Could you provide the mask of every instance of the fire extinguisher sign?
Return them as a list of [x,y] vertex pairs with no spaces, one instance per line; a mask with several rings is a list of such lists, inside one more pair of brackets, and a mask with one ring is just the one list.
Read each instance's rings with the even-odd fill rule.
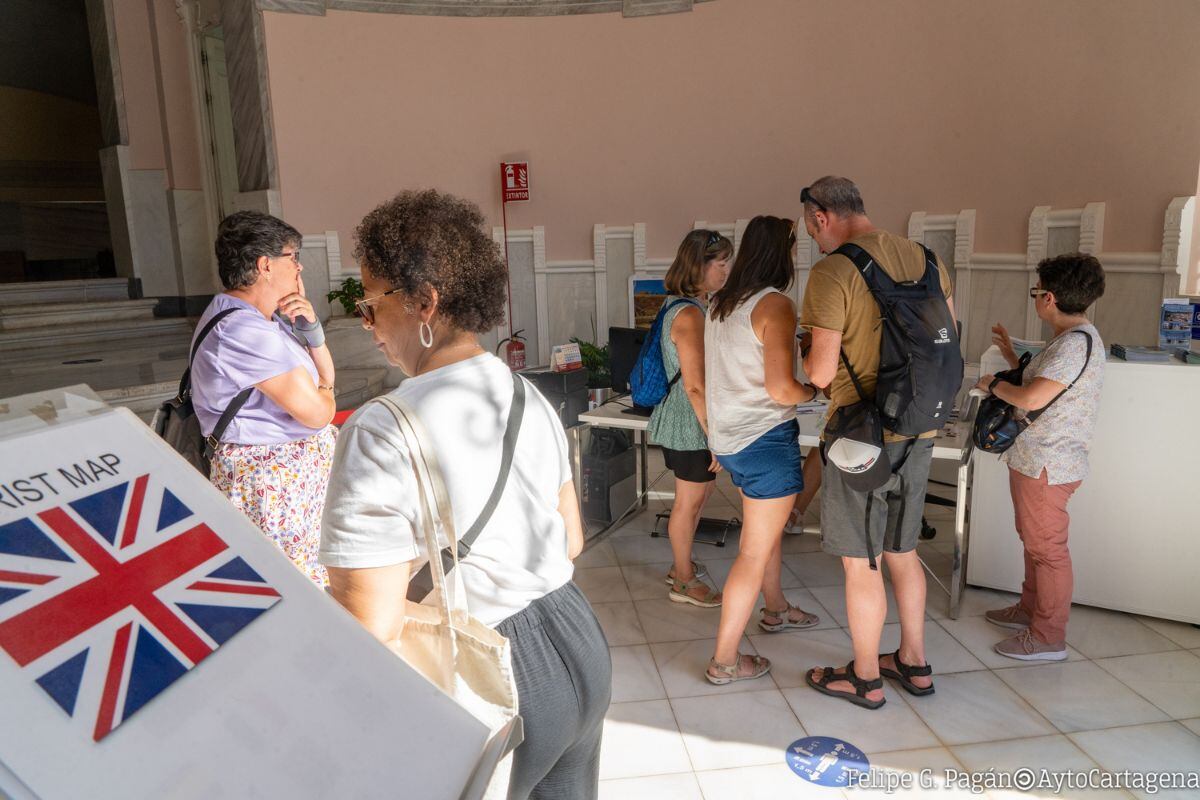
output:
[[501,182],[504,202],[529,201],[529,170],[527,162],[503,162],[501,166]]

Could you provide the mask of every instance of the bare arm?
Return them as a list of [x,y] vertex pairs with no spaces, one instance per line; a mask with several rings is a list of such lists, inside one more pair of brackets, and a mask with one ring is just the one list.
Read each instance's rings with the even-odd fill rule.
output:
[[[257,388],[299,422],[309,428],[322,428],[331,422],[336,411],[334,392],[330,385],[322,383],[323,389],[314,384],[310,375],[304,367],[298,366],[287,372],[268,379],[257,384]],[[325,350],[325,357],[328,357],[328,349],[324,346],[318,350]]]
[[804,371],[815,386],[824,388],[829,386],[837,372],[842,335],[841,331],[836,331],[813,327],[812,332],[812,343],[808,355],[803,362]]
[[579,505],[573,481],[568,481],[560,487],[559,497],[558,512],[563,517],[566,529],[568,544],[568,556],[572,561],[583,551],[584,537]]
[[795,379],[795,338],[796,324],[795,309],[791,300],[782,294],[772,293],[760,300],[751,315],[751,323],[756,335],[763,344],[764,372],[764,382],[768,395],[778,403],[792,405],[814,400],[815,392]]
[[[1042,409],[1067,387],[1063,384],[1048,378],[1036,377],[1027,385],[1019,386],[1003,381],[998,382],[991,391],[995,396],[1019,409],[1030,411]],[[987,391],[995,375],[984,375],[976,387]]]
[[681,375],[680,379],[683,384],[685,393],[704,432],[708,432],[705,395],[704,338],[704,321],[702,312],[697,308],[689,306],[679,311],[671,327],[671,340],[675,345],[678,353]]
[[375,568],[347,568],[329,567],[330,592],[336,601],[343,606],[373,635],[380,640],[386,642],[396,639],[402,630],[406,614],[407,602],[406,598],[412,562],[404,562],[399,564]]

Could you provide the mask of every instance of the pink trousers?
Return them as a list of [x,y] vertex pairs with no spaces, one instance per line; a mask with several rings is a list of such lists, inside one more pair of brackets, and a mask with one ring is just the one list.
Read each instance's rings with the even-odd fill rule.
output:
[[1069,516],[1067,510],[1068,501],[1079,486],[1081,481],[1058,485],[1049,485],[1045,469],[1036,480],[1010,469],[1010,487],[1015,513],[1016,528],[1024,547],[1025,575],[1020,602],[1021,609],[1032,618],[1031,630],[1034,636],[1043,643],[1054,645],[1064,644],[1073,590],[1073,575],[1068,543]]

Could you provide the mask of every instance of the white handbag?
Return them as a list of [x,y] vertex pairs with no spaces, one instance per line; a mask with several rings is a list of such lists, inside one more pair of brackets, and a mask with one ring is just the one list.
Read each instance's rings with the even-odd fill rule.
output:
[[452,568],[448,577],[439,554],[437,530],[439,526],[457,567],[457,542],[451,506],[436,455],[415,412],[396,397],[386,396],[377,399],[393,414],[409,450],[417,481],[421,515],[419,530],[431,567],[433,590],[425,604],[408,603],[402,632],[387,646],[486,726],[494,734],[481,766],[486,768],[502,752],[506,753],[490,776],[478,775],[473,778],[462,797],[506,798],[512,761],[511,749],[522,740],[509,640],[469,614],[460,570]]

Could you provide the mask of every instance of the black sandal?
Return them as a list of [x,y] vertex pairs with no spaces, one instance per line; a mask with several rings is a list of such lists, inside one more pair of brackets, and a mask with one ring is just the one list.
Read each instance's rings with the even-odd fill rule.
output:
[[[904,689],[914,696],[925,696],[933,694],[935,690],[933,685],[926,687],[919,687],[911,681],[911,677],[927,677],[932,675],[932,667],[928,663],[923,666],[915,666],[904,664],[899,657],[899,649],[891,655],[898,670],[886,669],[880,666],[881,675],[897,680]],[[880,659],[884,658],[888,654],[881,654]]]
[[[882,678],[867,680],[861,679],[854,670],[854,660],[846,665],[845,674],[837,674],[834,667],[824,667],[820,679],[814,680],[812,676],[812,670],[806,671],[806,682],[814,689],[829,696],[841,698],[861,707],[871,710],[877,709],[886,703],[886,698],[875,701],[868,700],[865,695],[871,691],[882,689],[883,683]],[[844,681],[851,683],[855,688],[855,693],[840,690],[833,690],[827,687],[831,682]]]

